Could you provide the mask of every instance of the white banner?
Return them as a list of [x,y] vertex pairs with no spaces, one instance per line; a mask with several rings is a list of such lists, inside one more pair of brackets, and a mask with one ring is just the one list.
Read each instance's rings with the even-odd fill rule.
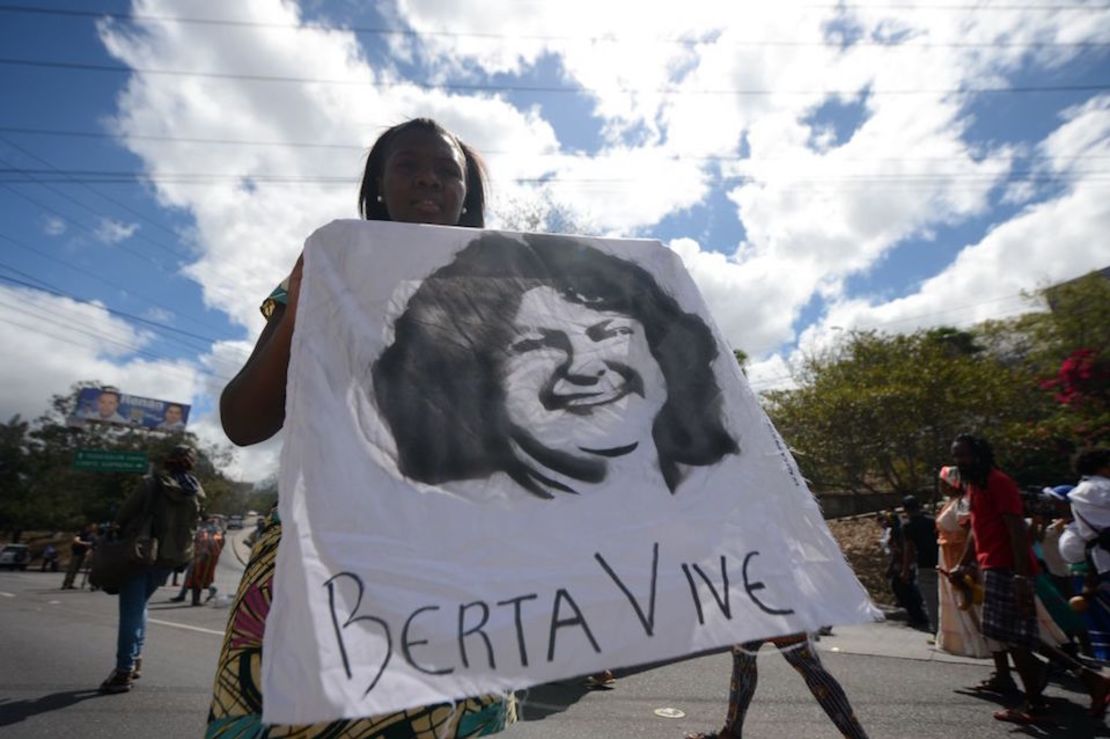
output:
[[293,343],[280,480],[280,512],[284,525],[262,664],[266,723],[304,723],[377,714],[689,654],[742,641],[873,619],[877,615],[839,551],[784,445],[761,410],[679,258],[657,242],[524,234],[364,221],[338,221],[309,238]]

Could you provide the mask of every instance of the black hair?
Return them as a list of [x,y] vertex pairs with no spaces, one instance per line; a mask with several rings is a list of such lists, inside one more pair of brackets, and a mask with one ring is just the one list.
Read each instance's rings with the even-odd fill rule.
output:
[[390,128],[380,135],[371,148],[368,155],[359,192],[359,213],[365,220],[391,221],[384,202],[377,201],[380,194],[378,185],[393,143],[398,136],[410,130],[421,130],[445,136],[458,146],[465,159],[466,196],[462,205],[464,210],[457,225],[467,227],[484,228],[485,190],[485,167],[480,156],[456,136],[431,118],[415,118]]
[[953,446],[960,443],[967,445],[970,449],[975,463],[974,479],[969,480],[979,485],[985,484],[990,471],[996,467],[994,452],[992,446],[985,438],[969,433],[960,433],[953,441]]
[[115,396],[119,400],[121,399],[121,395],[120,391],[114,388],[109,387],[100,389],[98,397],[106,394]]
[[[372,365],[375,399],[397,443],[399,469],[408,478],[431,484],[484,477],[500,471],[539,497],[552,497],[537,481],[569,493],[574,491],[547,478],[516,457],[511,442],[528,446],[511,424],[505,410],[500,366],[514,335],[512,323],[524,294],[535,287],[550,286],[566,299],[599,311],[622,313],[640,321],[651,352],[666,381],[667,400],[653,421],[652,432],[662,474],[672,493],[683,477],[679,465],[709,465],[740,449],[720,419],[721,393],[711,368],[718,351],[712,332],[698,316],[683,311],[646,270],[634,263],[602,252],[571,237],[526,234],[523,243],[498,233],[488,233],[470,242],[451,263],[438,269],[422,282],[395,323],[395,340]],[[605,464],[560,458],[553,460],[548,465],[578,479],[596,482],[604,478]]]
[[1094,447],[1082,450],[1075,455],[1073,462],[1073,467],[1076,473],[1082,476],[1089,476],[1097,474],[1098,471],[1110,465],[1110,447]]

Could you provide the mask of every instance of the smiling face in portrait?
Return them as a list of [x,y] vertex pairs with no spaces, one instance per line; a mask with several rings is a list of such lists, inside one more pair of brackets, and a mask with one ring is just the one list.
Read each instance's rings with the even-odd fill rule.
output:
[[115,393],[107,392],[101,392],[97,399],[98,409],[98,413],[101,418],[109,418],[116,414],[119,404],[119,398]]
[[412,128],[399,134],[392,143],[387,154],[378,187],[391,220],[402,222],[441,225],[458,225],[466,195],[466,160],[462,151],[452,138],[437,132],[420,128]]
[[182,410],[180,406],[174,405],[170,405],[166,407],[164,414],[164,423],[168,425],[176,424],[182,422]]
[[642,323],[632,317],[609,311],[599,311],[569,300],[551,287],[535,287],[524,294],[513,323],[514,334],[503,370],[506,412],[511,425],[547,450],[562,452],[577,457],[614,457],[633,451],[639,443],[650,439],[654,418],[666,401],[666,380],[650,349]]

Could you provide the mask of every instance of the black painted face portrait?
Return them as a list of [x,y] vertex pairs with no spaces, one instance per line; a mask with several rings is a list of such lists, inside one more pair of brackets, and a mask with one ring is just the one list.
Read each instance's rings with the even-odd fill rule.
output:
[[632,316],[611,311],[601,311],[567,298],[546,284],[524,292],[512,324],[513,332],[506,356],[500,367],[504,394],[504,411],[515,441],[527,450],[538,445],[548,452],[556,451],[588,460],[591,456],[613,457],[633,452],[642,441],[649,439],[652,422],[667,399],[666,381],[650,350],[643,324]]
[[421,284],[396,322],[394,340],[373,365],[374,396],[396,442],[399,468],[409,479],[432,484],[506,474],[531,493],[552,498],[554,491],[577,492],[574,481],[594,483],[605,481],[610,460],[647,449],[672,493],[683,477],[683,465],[712,465],[739,448],[720,420],[720,392],[710,366],[718,353],[711,332],[700,318],[682,310],[645,269],[569,237],[525,235],[524,243],[493,232],[476,239]]

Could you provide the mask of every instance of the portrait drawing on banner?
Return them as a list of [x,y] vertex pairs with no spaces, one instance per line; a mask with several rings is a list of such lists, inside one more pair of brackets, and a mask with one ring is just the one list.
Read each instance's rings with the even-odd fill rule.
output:
[[689,467],[715,465],[740,448],[722,421],[722,395],[711,366],[719,353],[712,331],[699,316],[683,310],[644,267],[571,237],[528,234],[515,238],[489,231],[465,246],[451,261],[424,278],[393,325],[393,339],[372,365],[373,391],[376,404],[396,443],[398,471],[408,479],[428,484],[480,479],[503,473],[529,493],[544,499],[604,482],[613,466],[635,454],[655,465],[661,485],[676,493]]

